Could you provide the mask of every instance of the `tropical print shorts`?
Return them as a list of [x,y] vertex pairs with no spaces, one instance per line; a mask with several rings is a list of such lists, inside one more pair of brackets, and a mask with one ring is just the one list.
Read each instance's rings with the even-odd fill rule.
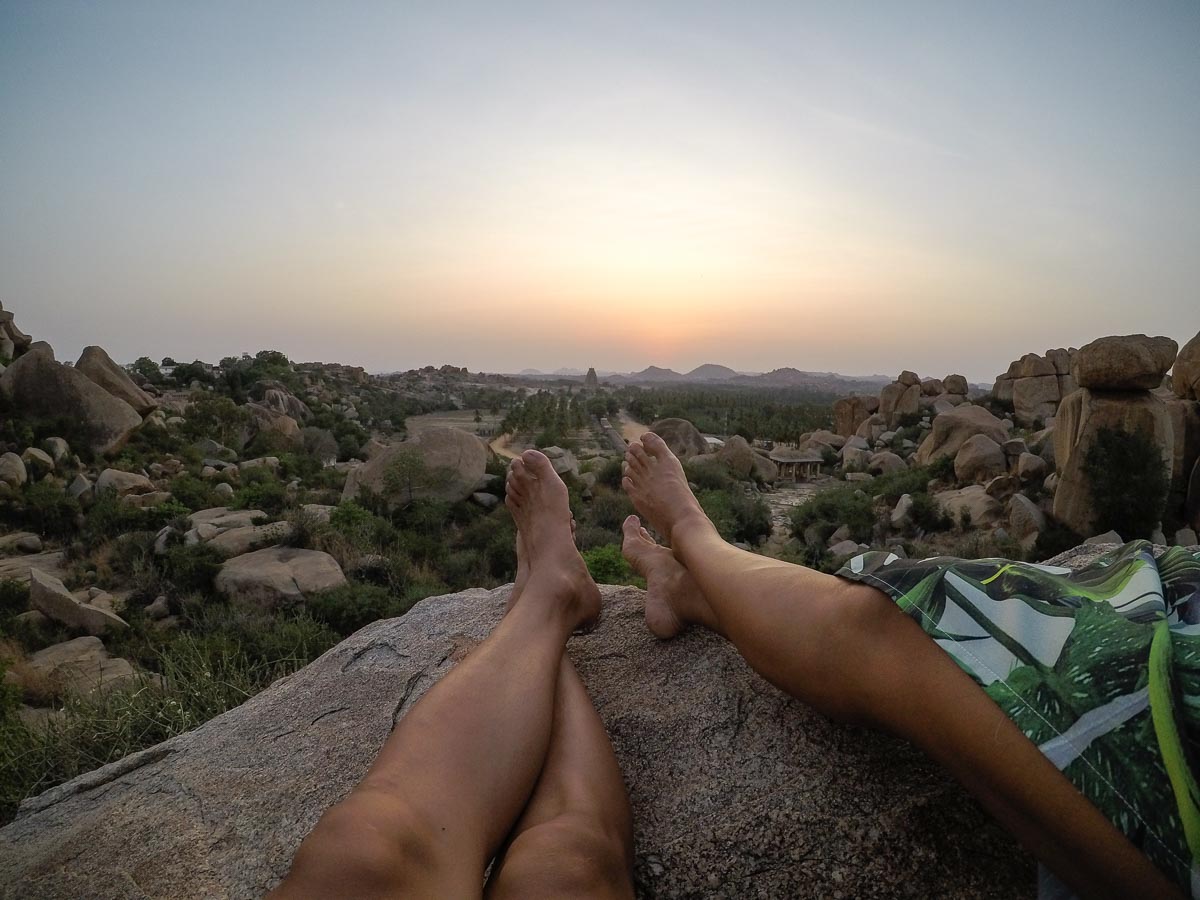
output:
[[1110,551],[1077,572],[1063,567],[995,559],[966,560],[946,557],[907,561],[885,551],[868,552],[852,558],[837,574],[887,592],[967,672],[1075,786],[1163,871],[1200,900],[1200,797],[1195,760],[1200,759],[1200,555],[1172,547],[1155,560],[1149,543],[1139,540]]

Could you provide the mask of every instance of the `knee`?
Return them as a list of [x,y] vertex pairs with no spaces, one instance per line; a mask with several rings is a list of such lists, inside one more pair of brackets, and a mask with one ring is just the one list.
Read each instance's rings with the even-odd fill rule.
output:
[[505,879],[522,885],[526,896],[632,896],[631,862],[627,836],[609,832],[591,823],[580,821],[567,814],[528,829],[516,837],[506,852],[502,871]]
[[304,841],[296,855],[286,883],[304,889],[301,893],[320,894],[322,885],[339,892],[361,895],[394,893],[408,886],[425,883],[440,870],[442,856],[433,829],[402,808],[376,809],[351,799],[329,809]]

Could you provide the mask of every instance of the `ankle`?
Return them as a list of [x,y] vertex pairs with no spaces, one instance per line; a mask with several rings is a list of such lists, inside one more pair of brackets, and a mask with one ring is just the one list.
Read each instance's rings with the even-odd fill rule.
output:
[[697,503],[694,508],[690,508],[680,513],[671,524],[670,532],[667,537],[672,548],[676,550],[680,547],[681,543],[693,537],[701,536],[706,534],[720,538],[719,534],[711,521]]

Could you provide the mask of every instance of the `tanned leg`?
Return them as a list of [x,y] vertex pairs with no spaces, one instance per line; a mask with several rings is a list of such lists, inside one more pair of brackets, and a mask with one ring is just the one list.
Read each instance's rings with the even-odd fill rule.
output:
[[[689,490],[681,465],[658,436],[649,433],[629,447],[624,485],[640,514],[670,543],[672,549],[646,547],[653,542],[632,521],[625,524],[625,545],[630,561],[649,578],[647,621],[654,633],[666,638],[692,623],[706,626],[728,638],[752,667],[780,688],[831,717],[881,727],[910,740],[951,771],[1009,830],[1079,894],[1098,897],[1179,896],[1178,890],[1060,773],[954,661],[884,594],[872,588],[737,549],[721,538]],[[669,563],[686,568],[686,578]]]
[[563,647],[574,629],[598,616],[601,597],[571,539],[567,490],[543,454],[528,450],[510,469],[506,500],[527,543],[528,575],[520,598],[489,637],[414,706],[389,738],[367,775],[345,800],[328,810],[300,847],[290,873],[275,895],[282,897],[345,896],[480,897],[484,871],[521,814],[540,775],[549,747]]

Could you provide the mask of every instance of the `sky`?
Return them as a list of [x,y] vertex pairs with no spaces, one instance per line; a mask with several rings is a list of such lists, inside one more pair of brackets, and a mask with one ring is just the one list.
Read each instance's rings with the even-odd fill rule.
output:
[[343,362],[382,372],[445,362],[493,372],[592,366],[619,371],[714,362],[751,372],[783,366],[855,374],[914,371],[989,381],[1019,355],[1123,333],[1169,334],[1182,344],[1200,328],[1200,2],[1022,2],[542,3],[69,2],[0,0],[0,300],[22,328],[70,359],[95,342],[121,362],[141,356],[210,359],[272,347],[297,360]]

